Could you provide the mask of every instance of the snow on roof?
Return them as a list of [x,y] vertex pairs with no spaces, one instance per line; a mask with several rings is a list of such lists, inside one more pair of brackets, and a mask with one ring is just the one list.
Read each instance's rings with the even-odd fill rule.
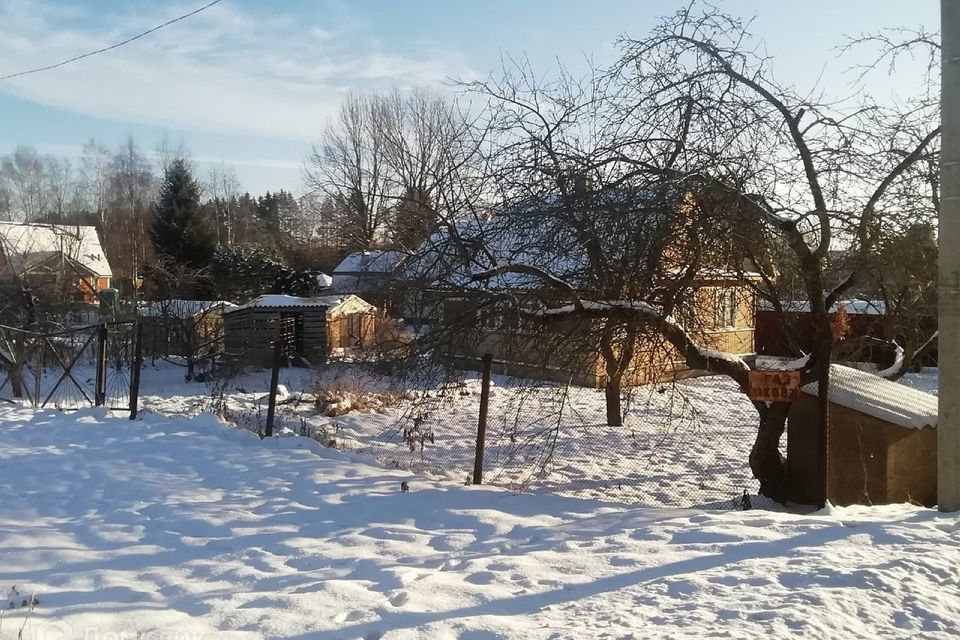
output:
[[244,304],[231,309],[227,313],[249,308],[290,307],[334,307],[339,305],[350,298],[354,298],[368,304],[357,296],[347,295],[341,296],[333,295],[314,297],[298,297],[281,294],[266,294]]
[[321,288],[328,288],[332,286],[333,282],[333,278],[327,274],[321,273],[317,273],[316,278],[317,285]]
[[229,301],[218,300],[216,301],[171,299],[165,300],[148,301],[140,304],[139,315],[147,317],[169,317],[184,319],[193,317],[216,308],[229,309],[237,306]]
[[[829,399],[836,404],[903,427],[917,429],[936,426],[938,417],[938,402],[937,397],[880,377],[871,373],[839,365],[831,365],[831,377],[829,393]],[[818,383],[814,382],[801,387],[804,394],[817,395]]]
[[[830,313],[836,313],[842,304],[847,313],[853,315],[883,315],[885,312],[885,303],[880,300],[860,300],[854,299],[836,302],[830,310]],[[803,301],[786,301],[782,303],[785,312],[794,313],[806,313],[810,312],[810,303]],[[774,309],[766,300],[759,303],[761,309],[768,310]]]
[[112,277],[112,270],[103,250],[95,227],[88,226],[0,222],[0,251],[5,257],[11,268],[21,272],[58,254],[65,255],[98,276]]
[[374,251],[362,251],[349,253],[334,270],[332,274],[371,273],[392,273],[403,260],[410,255],[406,252],[394,250],[376,250]]
[[504,263],[520,263],[540,268],[560,278],[574,282],[582,281],[588,266],[587,255],[570,230],[558,220],[545,215],[535,220],[530,215],[521,214],[502,214],[490,220],[468,219],[438,230],[423,242],[416,255],[404,266],[404,274],[407,278],[434,280],[453,286],[469,288],[528,288],[541,286],[540,280],[531,275],[508,272],[500,274],[483,283],[471,281],[471,274]]
[[456,220],[433,233],[402,268],[404,277],[433,284],[469,288],[514,289],[541,288],[543,282],[533,275],[511,272],[502,273],[481,282],[472,280],[471,275],[505,263],[517,263],[539,268],[577,287],[591,287],[594,281],[586,246],[570,217],[580,216],[587,224],[607,227],[613,231],[603,237],[600,249],[610,264],[626,263],[635,264],[639,256],[654,258],[663,252],[662,242],[669,227],[674,224],[676,216],[666,210],[652,193],[631,186],[592,191],[590,203],[572,212],[568,202],[554,195],[531,197],[504,208],[491,218],[476,216]]

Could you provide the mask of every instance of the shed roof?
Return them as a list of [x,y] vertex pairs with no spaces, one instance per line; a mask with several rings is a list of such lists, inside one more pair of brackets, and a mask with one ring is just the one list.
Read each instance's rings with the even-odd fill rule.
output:
[[12,269],[22,271],[47,260],[54,254],[61,254],[73,260],[97,276],[108,277],[112,276],[112,271],[101,245],[96,228],[91,226],[0,222],[0,249]]
[[[839,405],[905,428],[917,429],[936,426],[938,417],[938,401],[937,397],[880,377],[871,373],[839,365],[831,365],[831,379],[828,397],[830,401]],[[817,395],[818,383],[814,382],[801,387],[804,394]]]
[[[884,315],[886,311],[886,307],[884,301],[880,300],[869,300],[852,299],[837,302],[830,308],[830,313],[835,313],[839,311],[841,305],[848,314],[853,315]],[[782,304],[785,312],[792,313],[810,313],[810,303],[805,301],[797,301],[784,301]],[[760,301],[758,304],[762,310],[773,310],[773,306],[768,301]]]
[[267,294],[254,299],[243,305],[230,309],[224,313],[228,313],[251,308],[289,308],[322,307],[326,308],[335,307],[352,298],[362,302],[371,308],[373,307],[357,296],[351,295],[333,295],[314,297],[298,297],[281,294]]

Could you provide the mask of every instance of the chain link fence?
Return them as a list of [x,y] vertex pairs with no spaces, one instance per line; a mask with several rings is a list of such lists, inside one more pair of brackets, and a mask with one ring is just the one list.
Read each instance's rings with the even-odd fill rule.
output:
[[[757,417],[752,405],[730,380],[718,376],[639,386],[623,391],[623,426],[607,426],[604,390],[494,375],[491,381],[482,482],[519,492],[543,493],[654,506],[739,508],[744,493],[755,494],[758,487],[749,468],[748,457],[756,433]],[[473,482],[481,391],[481,374],[419,364],[401,369],[340,361],[315,371],[299,371],[289,389],[280,387],[273,433],[277,436],[307,436],[331,448],[372,455],[380,464],[464,483]],[[207,407],[233,423],[263,435],[266,430],[268,397],[265,378],[254,396],[241,403],[227,391],[233,382],[222,383]]]

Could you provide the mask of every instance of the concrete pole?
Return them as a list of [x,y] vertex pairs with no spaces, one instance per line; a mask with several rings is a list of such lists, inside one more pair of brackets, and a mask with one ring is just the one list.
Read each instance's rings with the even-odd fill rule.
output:
[[941,0],[942,67],[941,94],[942,145],[941,154],[941,199],[939,223],[939,339],[938,346],[939,370],[938,465],[938,506],[941,511],[960,511],[960,3],[956,0]]

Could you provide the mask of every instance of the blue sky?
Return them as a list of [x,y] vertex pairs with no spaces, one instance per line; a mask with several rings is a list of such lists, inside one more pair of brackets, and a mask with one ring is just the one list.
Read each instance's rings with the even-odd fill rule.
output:
[[[354,89],[422,85],[448,90],[451,78],[471,79],[486,76],[504,54],[528,56],[535,67],[546,72],[559,61],[576,69],[588,55],[600,64],[614,60],[617,35],[643,36],[659,17],[687,4],[673,0],[527,0],[492,0],[465,2],[450,0],[226,0],[205,12],[125,47],[55,70],[0,83],[0,155],[20,144],[32,144],[42,152],[74,157],[91,136],[113,147],[130,133],[148,151],[164,139],[185,143],[199,163],[224,162],[234,165],[245,188],[255,192],[282,188],[300,191],[300,163],[346,92]],[[755,16],[752,32],[765,41],[777,78],[810,89],[818,80],[830,90],[847,91],[846,61],[838,59],[835,48],[846,35],[892,27],[938,27],[939,0],[809,0],[800,3],[777,0],[717,0],[722,9],[745,18]],[[0,0],[0,75],[50,63],[118,41],[204,4],[206,0]],[[908,63],[895,80],[877,79],[874,93],[908,93],[918,89]]]

